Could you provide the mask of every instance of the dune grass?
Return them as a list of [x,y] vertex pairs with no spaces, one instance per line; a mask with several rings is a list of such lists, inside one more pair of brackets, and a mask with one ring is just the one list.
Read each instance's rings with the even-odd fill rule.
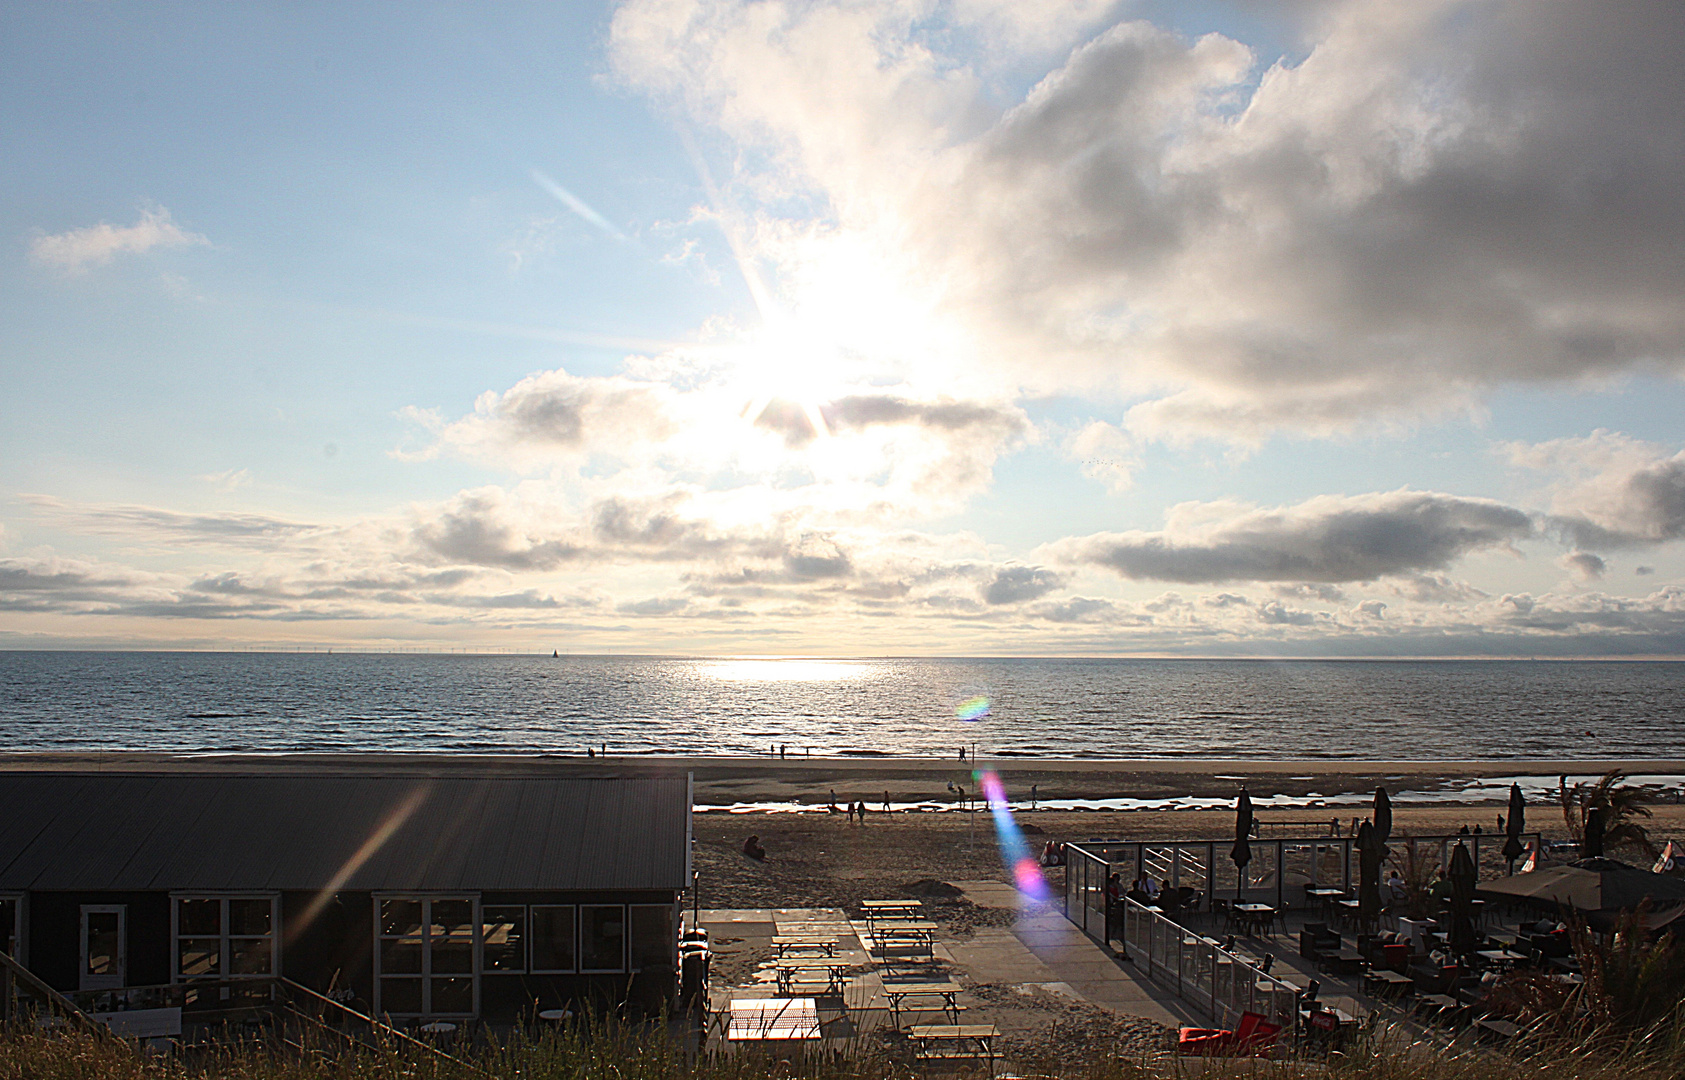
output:
[[[684,1048],[647,1028],[609,1023],[514,1037],[502,1044],[446,1047],[449,1057],[396,1043],[311,1049],[277,1039],[237,1041],[149,1056],[118,1040],[83,1033],[43,1032],[15,1026],[0,1033],[0,1080],[483,1080],[488,1076],[517,1080],[884,1080],[928,1076],[965,1076],[964,1071],[926,1069],[874,1047],[785,1061],[750,1053],[687,1055]],[[1334,1080],[1673,1080],[1685,1074],[1685,1047],[1670,1035],[1672,1026],[1635,1034],[1572,1041],[1524,1040],[1510,1049],[1450,1048],[1401,1038],[1397,1029],[1370,1034],[1335,1055],[1277,1060],[1179,1059],[1131,1060],[1102,1054],[1061,1064],[1038,1061],[1031,1072],[1003,1062],[998,1074],[1078,1080],[1254,1080],[1324,1077]]]

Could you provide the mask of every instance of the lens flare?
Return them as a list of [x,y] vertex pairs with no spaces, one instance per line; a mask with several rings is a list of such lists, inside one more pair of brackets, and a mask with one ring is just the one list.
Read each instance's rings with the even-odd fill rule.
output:
[[984,796],[994,822],[1003,860],[1012,873],[1017,889],[1026,896],[1036,900],[1046,900],[1050,895],[1050,889],[1011,812],[1003,782],[996,772],[989,770],[976,774],[975,778]]
[[991,707],[991,700],[986,694],[972,698],[960,704],[956,709],[956,716],[960,719],[966,721],[978,721],[989,715]]

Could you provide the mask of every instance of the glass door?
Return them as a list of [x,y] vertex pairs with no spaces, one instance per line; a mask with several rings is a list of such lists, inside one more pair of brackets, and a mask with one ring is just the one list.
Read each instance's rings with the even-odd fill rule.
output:
[[79,990],[101,990],[122,987],[126,982],[126,905],[82,905],[81,909],[80,964]]

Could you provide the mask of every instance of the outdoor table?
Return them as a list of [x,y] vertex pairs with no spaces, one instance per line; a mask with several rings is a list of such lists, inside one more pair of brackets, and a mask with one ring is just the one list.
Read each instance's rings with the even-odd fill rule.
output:
[[[779,992],[788,996],[796,983],[807,985],[823,982],[824,987],[823,996],[833,996],[842,992],[846,980],[843,973],[850,965],[844,961],[811,959],[807,958],[781,958],[775,961],[775,971]],[[812,976],[816,974],[821,976],[817,979]]]
[[1365,960],[1361,953],[1349,948],[1343,947],[1336,952],[1321,954],[1321,962],[1324,969],[1338,975],[1345,976],[1360,974],[1364,970]]
[[779,959],[793,952],[818,952],[828,957],[834,956],[838,943],[836,938],[828,938],[808,936],[778,936],[771,939]]
[[909,1037],[918,1045],[916,1056],[924,1060],[987,1060],[992,1068],[994,1057],[993,1043],[999,1033],[995,1025],[974,1024],[970,1025],[953,1024],[949,1025],[912,1025],[907,1029]]
[[1307,886],[1305,891],[1307,899],[1319,902],[1325,922],[1332,920],[1332,904],[1346,895],[1344,890],[1335,888],[1318,886]]
[[1389,996],[1393,995],[1406,996],[1413,990],[1413,981],[1409,976],[1384,968],[1372,969],[1364,974],[1365,983],[1373,985],[1376,995]]
[[819,1038],[820,1024],[815,1000],[811,998],[789,998],[785,999],[744,999],[730,1002],[727,1039],[738,1041],[802,1040]]
[[959,1010],[957,996],[963,989],[960,985],[951,981],[937,982],[921,982],[887,983],[883,984],[883,992],[898,1027],[898,1016],[906,999],[920,997],[941,999],[944,1010],[956,1015]]
[[1348,926],[1355,925],[1361,916],[1361,902],[1356,899],[1338,899],[1333,901],[1333,911],[1335,916],[1341,920],[1343,925]]
[[1508,966],[1527,959],[1525,955],[1504,949],[1478,950],[1475,955],[1495,965]]
[[912,900],[863,900],[861,904],[868,923],[901,919],[918,918],[922,912],[923,906],[922,901]]
[[1455,998],[1442,994],[1423,994],[1416,998],[1416,1011],[1431,1013],[1434,1020],[1444,1016],[1449,1012],[1454,1019],[1463,1006]]
[[906,921],[906,922],[882,924],[873,928],[872,933],[874,951],[883,951],[890,948],[904,948],[911,947],[929,951],[933,948],[935,932],[939,929],[938,924],[928,921]]
[[1233,910],[1238,914],[1242,916],[1251,929],[1247,932],[1251,933],[1261,926],[1267,930],[1273,923],[1278,912],[1273,906],[1256,903],[1243,903],[1234,905]]

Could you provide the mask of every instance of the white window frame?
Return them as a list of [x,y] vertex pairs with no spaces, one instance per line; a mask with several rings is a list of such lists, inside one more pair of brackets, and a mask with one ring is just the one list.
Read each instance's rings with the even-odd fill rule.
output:
[[[579,974],[620,974],[628,972],[628,963],[630,938],[629,914],[625,903],[582,903],[576,904],[576,959]],[[620,957],[618,967],[590,968],[585,966],[585,913],[586,908],[619,908],[621,915],[621,940]]]
[[[247,979],[279,978],[282,974],[281,961],[282,928],[280,894],[276,892],[234,892],[193,891],[170,893],[171,951],[171,983]],[[186,975],[181,973],[179,903],[184,900],[201,901],[220,900],[219,935],[220,940],[219,969],[215,975]],[[232,935],[229,908],[229,900],[267,900],[270,905],[270,939],[271,953],[270,972],[266,974],[235,974],[232,970],[232,940],[256,940],[260,935]],[[211,935],[189,934],[189,938],[206,938]]]
[[[431,1018],[472,1019],[480,1014],[481,992],[482,918],[480,894],[476,893],[452,892],[379,892],[372,895],[373,939],[374,1008],[376,1015],[387,1015],[397,1018]],[[472,1010],[465,1013],[448,1013],[431,1010],[431,981],[435,977],[432,971],[431,904],[437,901],[468,901],[471,905],[470,925],[473,939],[469,977],[472,983]],[[406,972],[385,976],[381,969],[382,943],[390,937],[382,933],[381,904],[386,901],[409,901],[422,903],[422,969],[419,974]],[[388,1012],[382,1000],[383,977],[419,979],[423,1012],[415,1013]],[[457,977],[460,973],[445,973],[437,977]]]
[[[565,974],[574,974],[580,971],[580,925],[579,907],[578,903],[556,904],[529,904],[527,918],[529,930],[528,959],[527,969],[529,974],[538,975]],[[560,909],[565,908],[570,910],[573,930],[573,966],[568,968],[539,968],[536,963],[536,956],[533,950],[533,927],[536,921],[532,912],[541,909]]]
[[16,943],[16,948],[13,958],[23,965],[28,966],[27,948],[28,944],[27,931],[27,893],[0,892],[0,901],[12,901],[14,905],[13,925],[10,931]]
[[[79,952],[78,989],[83,991],[116,989],[124,986],[127,978],[127,904],[81,904],[79,908]],[[88,918],[89,914],[116,914],[118,918],[118,941],[117,974],[110,976],[95,976],[88,972],[89,933]]]

